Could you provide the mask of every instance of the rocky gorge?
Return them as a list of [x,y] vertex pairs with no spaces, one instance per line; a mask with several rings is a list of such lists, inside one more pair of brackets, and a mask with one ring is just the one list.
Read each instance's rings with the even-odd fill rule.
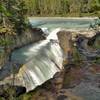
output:
[[[69,31],[65,29],[56,29],[50,33],[53,33],[53,38],[52,35],[48,36],[47,40],[43,40],[39,42],[34,45],[31,45],[32,48],[25,46],[24,49],[24,53],[22,49],[14,50],[14,51],[11,56],[11,61],[13,61],[0,69],[0,79],[1,89],[4,91],[0,91],[0,97],[5,96],[6,99],[7,97],[4,92],[6,87],[9,91],[9,85],[7,84],[13,84],[14,87],[16,91],[17,96],[22,93],[29,92],[29,93],[23,95],[17,98],[20,100],[26,100],[56,100],[70,100],[90,100],[88,99],[91,98],[91,100],[99,100],[99,83],[100,85],[99,78],[100,78],[99,73],[99,63],[93,61],[99,57],[100,57],[100,50],[98,49],[92,48],[92,47],[88,45],[89,40],[94,37],[97,38],[94,32],[94,36],[88,37],[85,36],[87,35],[79,35],[84,33],[83,32],[75,32]],[[97,41],[99,41],[99,39],[94,39],[96,40],[92,43],[99,45]],[[94,97],[90,97],[91,91],[90,93],[91,90],[94,95],[92,96]],[[50,72],[44,74],[44,70]],[[42,83],[42,86],[37,87],[37,85],[41,85]],[[92,55],[93,59],[89,59]],[[85,93],[84,95],[84,91],[88,91],[90,92],[85,92],[86,94]],[[52,71],[51,68],[48,70],[49,67],[52,67]],[[45,56],[46,58],[44,63],[44,60]],[[55,34],[55,40],[54,37],[54,32]],[[78,33],[78,35],[73,34]],[[39,76],[40,72],[42,74]],[[35,88],[34,92],[32,90]],[[37,37],[39,36],[36,33]],[[90,86],[93,84],[93,87]],[[54,52],[56,49],[56,53]],[[21,47],[20,45],[18,48]],[[87,88],[84,87],[87,86]],[[41,30],[40,33],[41,35]],[[34,36],[29,36],[32,37]],[[49,65],[51,64],[52,66]],[[9,69],[8,67],[9,64]],[[14,67],[15,69],[12,68]]]
[[[98,63],[93,62],[93,59],[87,59],[88,54],[85,54],[85,56],[86,58],[83,57],[83,63],[81,60],[81,65],[79,60],[77,64],[71,62],[66,64],[64,62],[64,70],[55,74],[53,78],[44,83],[43,85],[36,88],[35,90],[21,96],[19,97],[21,98],[29,100],[61,100],[99,100],[100,96],[99,97],[100,91],[100,86],[99,88],[100,82],[100,66],[99,64],[100,62]],[[81,40],[84,36],[78,35],[81,36],[75,39],[77,40],[76,43],[78,47],[77,41]],[[93,55],[93,51],[94,49],[91,50]],[[92,37],[92,38],[96,36],[96,35]],[[64,35],[63,40],[65,37]],[[85,50],[86,49],[82,50],[85,51]],[[80,50],[79,52],[81,53]],[[99,54],[98,56],[100,57]],[[80,41],[79,43],[81,43]],[[83,49],[82,47],[81,49]],[[96,47],[95,49],[96,50]]]

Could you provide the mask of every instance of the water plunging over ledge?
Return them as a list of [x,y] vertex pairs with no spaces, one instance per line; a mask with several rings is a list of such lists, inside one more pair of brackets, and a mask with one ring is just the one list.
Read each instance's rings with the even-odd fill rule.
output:
[[[55,73],[59,71],[63,68],[62,66],[63,58],[63,54],[58,42],[53,42],[55,41],[59,41],[57,39],[56,33],[60,30],[58,29],[56,29],[50,34],[51,35],[46,38],[48,39],[38,42],[39,43],[29,45],[14,51],[12,54],[12,58],[11,56],[12,62],[16,62],[20,64],[23,64],[19,70],[16,74],[15,78],[14,85],[18,86],[22,86],[26,88],[27,92],[34,89],[35,88],[39,85],[40,85],[54,76]],[[13,76],[3,75],[6,76],[3,81],[2,83],[4,84],[7,83],[11,83],[12,79],[11,77]],[[5,74],[10,72],[9,71],[7,72],[6,73],[7,69],[6,70],[6,71],[4,72],[5,71],[0,72],[0,76],[1,76],[5,73]],[[55,40],[52,42],[51,39]],[[55,34],[55,36],[53,35],[51,34]]]
[[[12,58],[11,56],[12,62],[18,63],[23,65],[19,68],[19,69],[15,76],[15,78],[14,85],[21,86],[25,87],[27,91],[27,92],[32,90],[46,81],[53,77],[56,72],[60,71],[61,68],[62,70],[63,55],[62,51],[59,45],[58,40],[56,33],[60,31],[63,28],[68,28],[73,29],[73,28],[77,29],[81,29],[82,28],[83,30],[89,26],[92,19],[88,20],[90,19],[79,20],[74,19],[66,20],[68,19],[63,19],[63,21],[59,19],[58,21],[57,18],[54,22],[54,20],[50,20],[46,19],[48,20],[42,20],[42,23],[40,20],[37,24],[37,21],[35,24],[33,23],[34,26],[32,27],[38,27],[43,29],[44,28],[48,30],[49,34],[49,35],[46,40],[41,41],[35,44],[32,44],[24,47],[17,50],[12,53]],[[12,67],[8,66],[7,65],[5,69],[5,67],[1,70],[0,71],[0,84],[2,84],[11,83],[13,79],[12,76],[12,71],[11,73]],[[57,27],[61,27],[61,29],[59,28]],[[34,22],[33,20],[32,22]],[[56,28],[58,29],[55,29]]]

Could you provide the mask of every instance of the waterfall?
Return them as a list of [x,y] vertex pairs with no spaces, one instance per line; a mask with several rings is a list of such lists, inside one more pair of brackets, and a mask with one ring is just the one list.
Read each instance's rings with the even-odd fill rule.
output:
[[51,32],[49,36],[48,36],[46,40],[41,41],[35,44],[29,45],[20,49],[17,50],[13,52],[12,56],[12,60],[17,62],[21,64],[23,64],[19,71],[16,75],[15,81],[15,85],[18,85],[26,87],[27,92],[34,89],[35,88],[39,85],[43,84],[46,81],[53,77],[55,73],[59,71],[63,68],[62,66],[63,58],[63,54],[58,42],[56,41],[58,41],[56,33],[61,29],[55,29],[55,30]]

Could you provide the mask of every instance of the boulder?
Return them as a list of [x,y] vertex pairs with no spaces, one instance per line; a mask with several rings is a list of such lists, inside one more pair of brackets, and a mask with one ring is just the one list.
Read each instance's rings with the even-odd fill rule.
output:
[[21,36],[16,36],[15,38],[15,42],[13,46],[12,45],[12,49],[14,49],[22,47],[27,45],[31,43],[36,43],[37,42],[45,39],[44,32],[43,33],[42,29],[38,28],[29,28],[31,29],[27,29],[24,34],[19,35]]
[[65,63],[69,62],[70,59],[72,54],[72,36],[71,32],[65,30],[61,30],[63,31],[60,31],[57,33],[58,37],[59,43],[64,53],[64,61]]

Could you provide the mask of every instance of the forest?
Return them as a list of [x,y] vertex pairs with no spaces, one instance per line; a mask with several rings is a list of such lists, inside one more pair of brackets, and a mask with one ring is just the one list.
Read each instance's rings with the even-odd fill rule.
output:
[[84,16],[88,15],[86,16],[91,15],[89,16],[94,15],[95,15],[99,13],[100,13],[99,10],[100,12],[100,0],[25,0],[26,6],[28,11],[28,15],[33,16]]

